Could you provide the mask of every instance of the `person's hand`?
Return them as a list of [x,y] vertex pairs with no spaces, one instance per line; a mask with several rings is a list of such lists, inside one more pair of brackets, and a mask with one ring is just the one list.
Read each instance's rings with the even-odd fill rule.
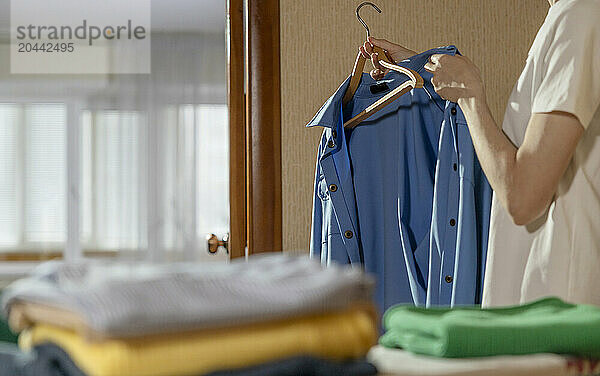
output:
[[371,59],[374,68],[370,73],[371,77],[376,80],[382,79],[388,70],[379,63],[379,58],[378,54],[373,52],[373,46],[379,47],[386,51],[393,60],[393,62],[397,62],[403,60],[416,54],[416,52],[410,50],[400,45],[388,41],[384,39],[380,39],[369,37],[359,49],[362,55],[367,59]]
[[475,98],[485,100],[485,90],[479,68],[467,57],[456,55],[435,54],[430,57],[429,62],[425,65],[425,69],[433,73],[431,81],[435,90],[442,98],[453,102],[457,102],[461,99]]

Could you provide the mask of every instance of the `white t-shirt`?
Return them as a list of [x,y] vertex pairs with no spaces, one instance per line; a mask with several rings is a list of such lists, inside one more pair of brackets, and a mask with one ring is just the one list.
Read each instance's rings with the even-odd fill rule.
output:
[[528,122],[532,114],[562,111],[574,114],[586,129],[575,151],[573,158],[559,184],[555,197],[544,216],[528,226],[516,226],[496,196],[492,202],[489,244],[483,298],[483,306],[494,306],[518,304],[546,296],[557,296],[567,301],[600,305],[600,43],[600,0],[561,0],[552,6],[530,49],[525,67],[510,97],[502,129],[517,147],[522,144]]

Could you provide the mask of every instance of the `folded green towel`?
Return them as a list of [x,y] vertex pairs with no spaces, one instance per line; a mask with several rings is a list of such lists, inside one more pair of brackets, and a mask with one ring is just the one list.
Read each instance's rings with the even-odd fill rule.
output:
[[489,356],[498,355],[514,355],[538,353],[550,353],[569,354],[600,358],[600,307],[588,305],[577,305],[566,303],[557,298],[546,298],[524,305],[500,308],[482,309],[478,307],[444,308],[422,308],[402,305],[391,307],[385,314],[383,319],[386,332],[380,339],[380,344],[386,347],[399,347],[415,353],[448,358]]
[[[17,343],[17,335],[11,331],[5,318],[0,313],[0,343],[4,342],[13,343]],[[1,299],[2,293],[0,290],[0,301]]]

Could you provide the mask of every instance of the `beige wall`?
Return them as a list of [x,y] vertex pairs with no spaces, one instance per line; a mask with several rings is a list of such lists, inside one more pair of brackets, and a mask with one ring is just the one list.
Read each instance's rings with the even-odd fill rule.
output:
[[[281,0],[281,60],[282,124],[283,244],[284,250],[307,250],[309,245],[314,171],[316,158],[316,147],[322,129],[304,129],[305,125],[351,71],[358,46],[365,39],[365,29],[357,22],[354,12],[361,0]],[[361,10],[361,15],[370,26],[372,35],[400,43],[415,51],[422,51],[442,45],[455,44],[463,54],[470,57],[481,69],[486,87],[490,106],[497,121],[501,121],[508,96],[522,68],[530,45],[547,12],[548,4],[546,0],[374,0],[384,13],[378,14],[367,6]]]

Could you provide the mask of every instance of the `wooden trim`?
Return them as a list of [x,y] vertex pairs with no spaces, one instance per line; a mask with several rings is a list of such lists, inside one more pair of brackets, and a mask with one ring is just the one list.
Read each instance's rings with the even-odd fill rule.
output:
[[249,254],[282,251],[282,214],[281,191],[281,118],[279,12],[279,0],[247,0],[247,108],[247,156],[248,250]]
[[[0,262],[20,262],[45,261],[59,259],[64,259],[65,253],[63,250],[49,250],[47,251],[17,252],[10,252],[0,253]],[[103,250],[85,250],[81,252],[85,257],[98,258],[109,258],[116,257],[123,254],[119,251]]]
[[244,0],[228,0],[228,26],[227,30],[228,46],[228,99],[229,123],[229,170],[230,222],[229,253],[231,258],[241,257],[245,255],[246,239],[246,180],[245,167],[246,163],[245,152],[246,137],[245,122],[244,68]]

